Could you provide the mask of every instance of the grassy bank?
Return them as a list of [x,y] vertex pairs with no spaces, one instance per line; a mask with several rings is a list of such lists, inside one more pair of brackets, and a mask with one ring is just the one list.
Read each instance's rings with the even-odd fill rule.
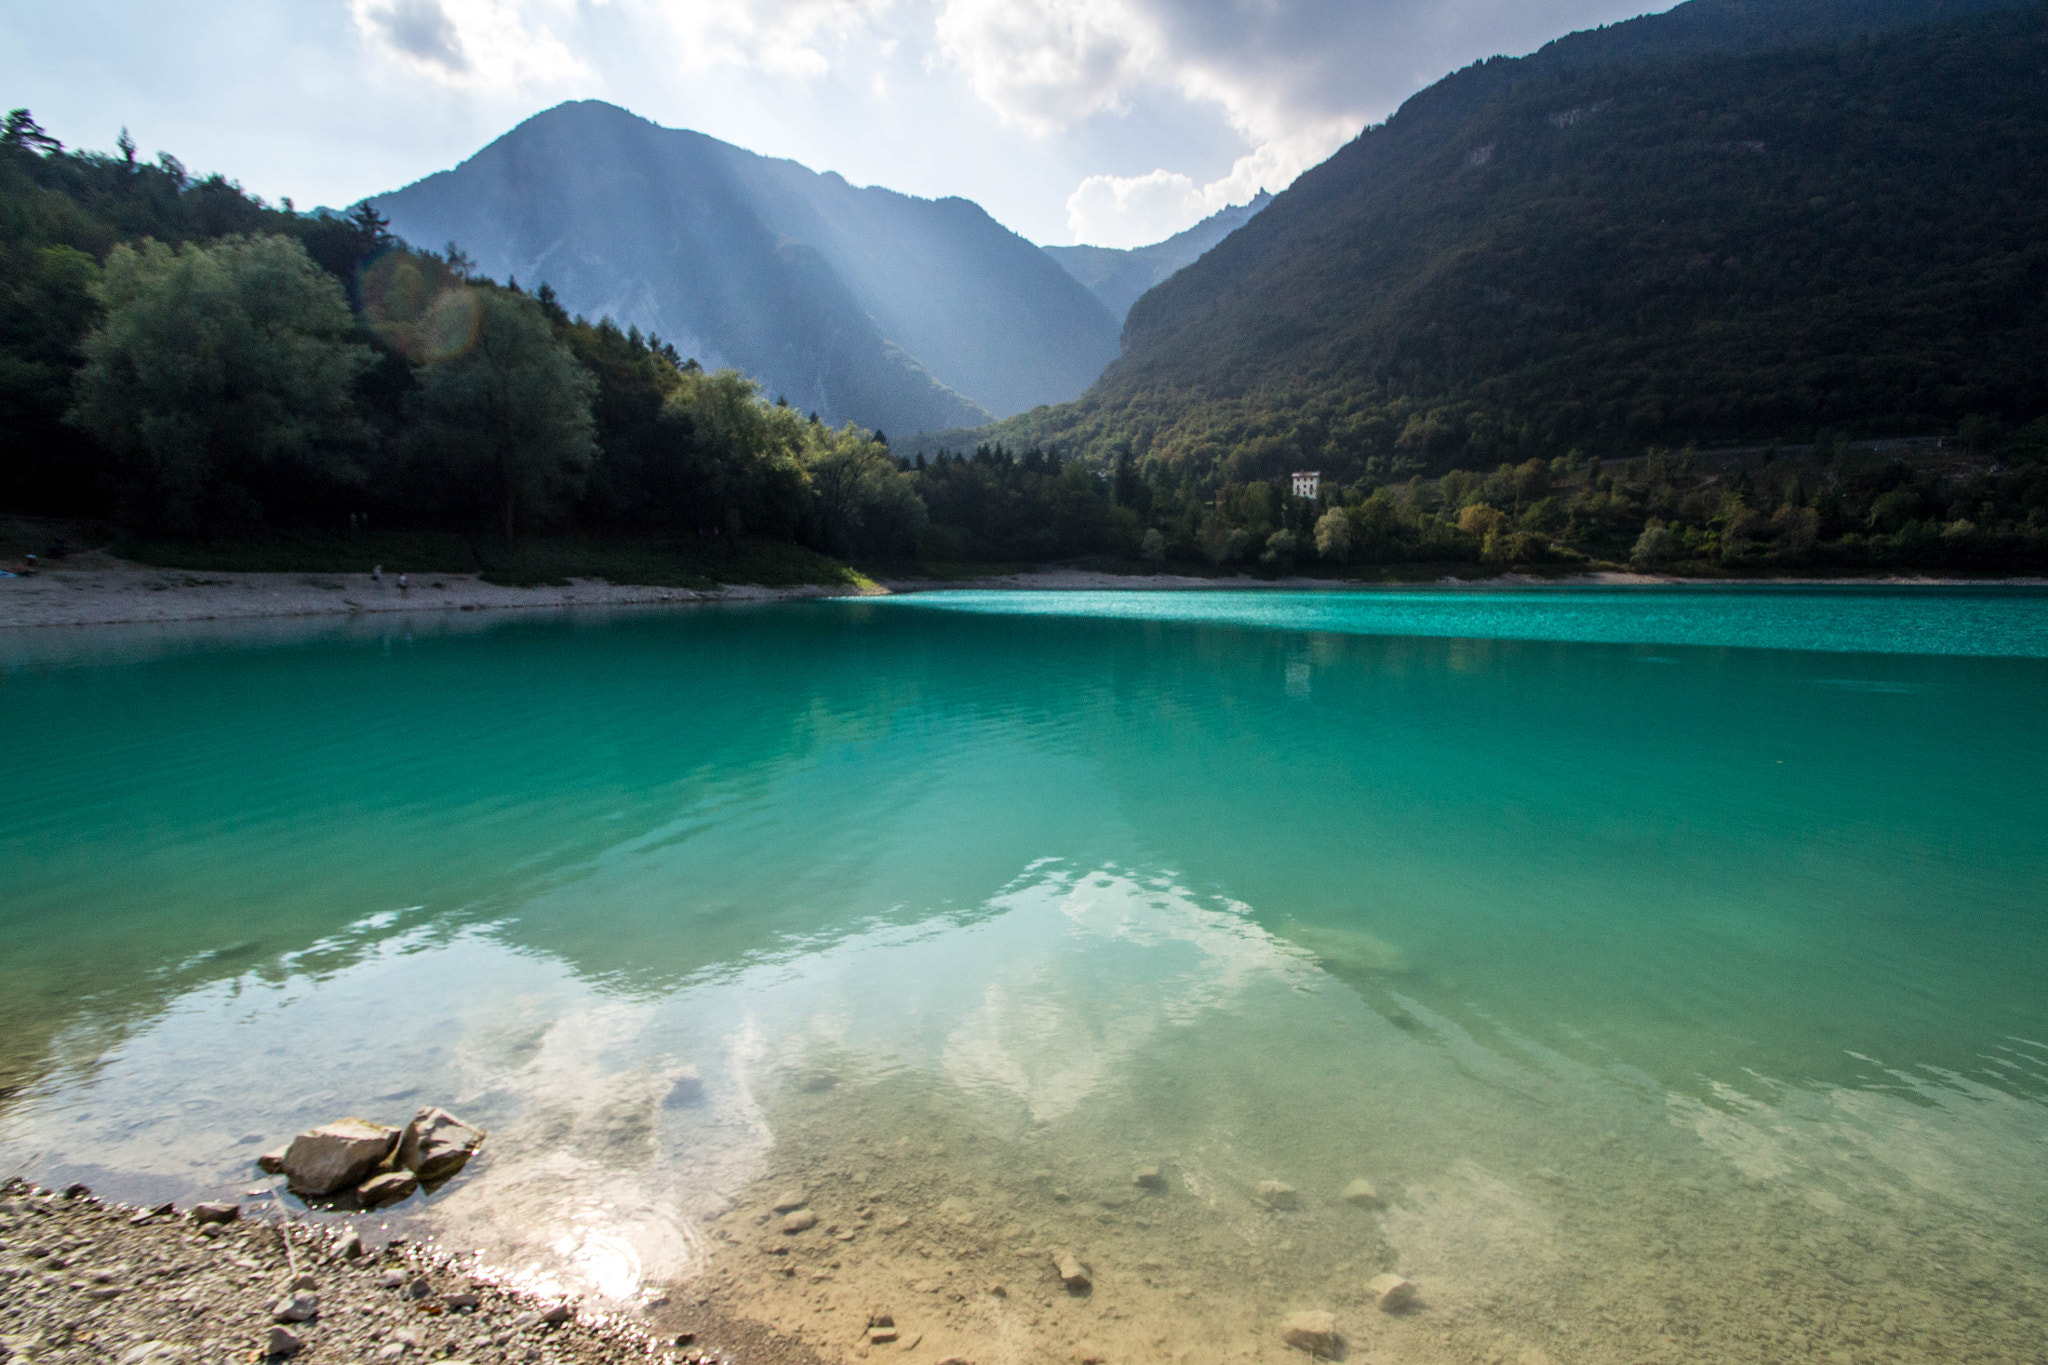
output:
[[129,538],[116,541],[111,548],[114,555],[143,565],[206,572],[363,573],[380,564],[385,574],[478,574],[487,582],[509,586],[563,585],[574,579],[595,579],[617,584],[703,589],[731,583],[777,587],[811,585],[859,586],[866,580],[854,569],[803,547],[779,541],[742,541],[730,555],[724,542],[652,541],[576,537],[532,538],[511,546],[441,532],[268,532],[250,537],[188,541]]

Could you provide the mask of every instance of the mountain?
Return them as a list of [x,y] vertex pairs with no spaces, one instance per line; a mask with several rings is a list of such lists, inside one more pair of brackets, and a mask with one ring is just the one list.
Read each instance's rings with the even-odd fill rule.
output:
[[977,422],[1078,396],[1117,352],[1119,321],[1040,250],[964,199],[923,200],[754,154],[695,132],[663,128],[607,103],[566,103],[523,122],[457,167],[373,200],[399,235],[421,246],[456,242],[490,277],[552,286],[568,310],[657,333],[708,365],[739,367],[797,406],[826,417],[905,434]]
[[948,441],[1039,442],[1105,454],[1119,445],[1207,478],[1265,478],[1303,464],[1346,479],[1554,457],[1576,447],[1612,455],[1690,443],[1810,441],[1821,427],[1872,436],[1946,430],[1970,415],[2017,425],[2048,415],[2034,360],[2048,347],[2048,10],[1983,1],[1693,0],[1669,12],[1558,41],[1529,58],[1489,60],[1422,92],[1298,181],[1225,241],[1136,302],[1126,321],[1124,354],[1082,400]]
[[1226,207],[1197,224],[1158,243],[1126,250],[1087,245],[1049,246],[1041,248],[1080,283],[1091,291],[1120,323],[1140,296],[1207,252],[1271,202],[1272,196],[1263,190],[1247,204]]

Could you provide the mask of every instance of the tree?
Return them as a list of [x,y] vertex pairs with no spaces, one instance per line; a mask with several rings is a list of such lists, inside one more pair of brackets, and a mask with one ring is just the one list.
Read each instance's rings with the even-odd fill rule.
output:
[[46,155],[63,152],[63,144],[40,127],[26,108],[18,108],[9,112],[0,128],[0,146],[19,148],[38,155]]
[[886,447],[849,426],[837,432],[816,428],[816,442],[805,459],[813,491],[813,521],[822,547],[836,554],[882,555],[913,554],[929,517],[925,505],[918,495],[911,475],[899,467]]
[[1639,568],[1651,568],[1669,561],[1676,556],[1679,548],[1673,533],[1662,523],[1652,518],[1635,542],[1630,556],[1632,565]]
[[292,239],[268,235],[172,249],[156,241],[113,248],[93,292],[107,313],[82,344],[86,362],[74,381],[73,419],[126,464],[129,518],[188,533],[213,520],[249,520],[262,514],[259,494],[309,482],[353,482],[362,473],[351,456],[357,432],[351,405],[353,383],[372,360],[369,349],[355,342],[356,329],[341,290]]
[[591,405],[597,382],[556,338],[539,302],[492,288],[458,288],[442,293],[435,306],[438,336],[467,333],[467,344],[427,366],[421,380],[421,403],[428,433],[485,475],[493,487],[506,543],[515,543],[520,510],[536,516],[579,486],[595,451]]
[[659,418],[663,441],[656,451],[656,483],[679,521],[692,522],[700,529],[725,533],[729,554],[736,554],[739,535],[793,536],[809,513],[812,499],[802,454],[820,428],[812,428],[792,410],[762,401],[760,384],[731,369],[706,374],[694,360],[677,371],[677,390],[666,400]]
[[1318,519],[1314,528],[1314,544],[1318,554],[1323,559],[1338,563],[1347,562],[1351,556],[1353,533],[1351,518],[1342,508],[1331,508]]
[[1196,536],[1196,543],[1204,557],[1216,566],[1241,557],[1250,543],[1250,535],[1242,529],[1232,527],[1224,516],[1211,512],[1203,518]]

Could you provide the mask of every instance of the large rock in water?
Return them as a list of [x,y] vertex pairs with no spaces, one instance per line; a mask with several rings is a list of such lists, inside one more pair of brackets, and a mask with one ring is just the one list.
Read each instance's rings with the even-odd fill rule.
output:
[[370,1176],[392,1151],[400,1136],[398,1129],[352,1116],[299,1134],[286,1150],[281,1165],[293,1191],[318,1197],[354,1187]]
[[414,1172],[422,1183],[448,1178],[457,1173],[486,1138],[485,1131],[468,1125],[446,1111],[435,1106],[421,1109],[406,1126],[398,1148],[398,1163]]

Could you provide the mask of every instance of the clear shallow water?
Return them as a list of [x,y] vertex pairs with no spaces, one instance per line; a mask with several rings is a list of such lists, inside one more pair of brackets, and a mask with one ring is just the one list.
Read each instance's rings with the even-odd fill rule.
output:
[[[2040,836],[2048,739],[2048,596],[2023,592],[950,595],[590,619],[285,625],[231,631],[26,633],[0,641],[1,1168],[167,1198],[245,1188],[258,1145],[344,1112],[395,1118],[434,1100],[494,1129],[488,1157],[461,1181],[394,1214],[521,1269],[621,1296],[684,1280],[840,1350],[883,1298],[943,1353],[1022,1360],[1094,1339],[1116,1357],[1273,1355],[1280,1312],[1327,1306],[1360,1350],[1418,1359],[2037,1359],[2048,1342],[2034,1308],[2048,1279],[2048,853]],[[760,1205],[801,1184],[823,1220],[788,1256],[761,1255]],[[1372,1312],[1361,1286],[1382,1268],[1415,1277],[1426,1308],[1397,1319]],[[1092,1262],[1097,1293],[1071,1301],[1050,1284],[1044,1249],[1057,1243]],[[1252,1197],[1265,1178],[1298,1186],[1302,1208],[1275,1214]],[[1377,1182],[1384,1208],[1348,1207],[1335,1194],[1354,1176]],[[1156,1163],[1170,1191],[1138,1197],[1130,1173]],[[702,1101],[677,1102],[681,1068],[702,1074]]]

